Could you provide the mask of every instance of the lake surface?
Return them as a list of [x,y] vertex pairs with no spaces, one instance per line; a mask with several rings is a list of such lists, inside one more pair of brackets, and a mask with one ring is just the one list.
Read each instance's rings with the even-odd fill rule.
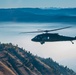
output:
[[53,59],[58,62],[58,63],[62,65],[67,66],[72,69],[76,72],[76,41],[74,41],[75,44],[70,43],[72,42],[48,42],[43,45],[42,45],[39,43],[33,42],[30,40],[38,34],[40,33],[28,34],[19,34],[20,32],[33,31],[41,30],[50,29],[59,28],[67,26],[72,26],[72,28],[70,28],[58,31],[52,32],[55,33],[59,33],[60,35],[71,36],[75,37],[76,35],[76,27],[74,23],[74,25],[72,24],[68,24],[52,23],[20,23],[8,22],[10,23],[6,22],[4,23],[0,23],[0,41],[3,43],[10,43],[10,42],[14,44],[14,45],[18,44],[19,47],[23,47],[25,50],[29,51],[35,55],[36,55],[47,58],[48,57],[52,58]]

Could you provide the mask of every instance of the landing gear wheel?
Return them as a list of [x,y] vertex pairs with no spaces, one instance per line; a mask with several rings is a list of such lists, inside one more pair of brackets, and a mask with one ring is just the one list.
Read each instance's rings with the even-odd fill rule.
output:
[[42,41],[39,43],[43,44],[46,42]]
[[75,44],[73,43],[75,42],[71,41],[72,44]]

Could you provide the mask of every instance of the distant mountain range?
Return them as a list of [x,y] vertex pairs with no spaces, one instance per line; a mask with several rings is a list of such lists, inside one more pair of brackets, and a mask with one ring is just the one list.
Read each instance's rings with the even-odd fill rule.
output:
[[67,8],[61,9],[57,8],[53,9],[55,8],[50,9],[46,9],[34,8],[14,8],[10,9],[0,9],[0,22],[11,22],[9,21],[16,22],[57,22],[72,23],[76,23],[76,8]]
[[66,67],[68,66],[64,67],[55,62],[50,58],[45,58],[47,59],[43,58],[40,57],[36,56],[35,56],[29,52],[28,52],[22,48],[19,48],[18,45],[15,46],[10,43],[8,44],[1,44],[0,42],[0,75],[76,75],[76,73],[72,70],[68,68]]

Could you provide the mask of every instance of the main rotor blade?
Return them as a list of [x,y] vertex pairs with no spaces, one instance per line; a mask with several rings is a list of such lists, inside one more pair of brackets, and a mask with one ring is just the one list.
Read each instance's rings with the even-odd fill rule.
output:
[[56,28],[58,29],[47,30],[44,32],[51,32],[61,30],[69,28],[73,27],[72,26],[68,26],[68,27]]
[[55,29],[49,30],[45,30],[35,31],[25,32],[21,32],[21,34],[30,33],[36,33],[47,32],[45,33],[56,31],[64,29],[71,28],[71,26],[67,26],[69,27],[64,27]]
[[31,31],[29,32],[21,32],[22,34],[29,33],[40,33],[45,31]]

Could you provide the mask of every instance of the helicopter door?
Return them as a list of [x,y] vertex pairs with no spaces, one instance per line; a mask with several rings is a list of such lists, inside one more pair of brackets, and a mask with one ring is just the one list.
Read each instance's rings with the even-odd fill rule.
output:
[[41,40],[40,43],[43,44],[45,43],[45,39],[41,36],[40,37]]

